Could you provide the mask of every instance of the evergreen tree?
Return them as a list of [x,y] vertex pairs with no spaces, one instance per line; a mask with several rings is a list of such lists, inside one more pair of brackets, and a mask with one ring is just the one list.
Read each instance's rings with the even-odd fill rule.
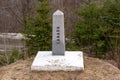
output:
[[95,4],[91,4],[87,5],[81,10],[77,12],[77,13],[80,18],[76,24],[75,33],[74,37],[77,45],[85,48],[85,50],[87,49],[88,53],[89,51],[90,55],[93,55],[90,53],[96,53],[94,55],[98,57],[103,57],[111,54],[105,54],[108,53],[112,53],[113,55],[111,56],[112,58],[115,53],[119,53],[120,52],[119,48],[120,44],[119,38],[120,28],[120,1],[113,1],[108,0],[101,6]]
[[51,50],[51,41],[52,43],[51,38],[52,38],[51,35],[52,30],[51,29],[51,24],[50,13],[50,9],[48,5],[48,1],[46,0],[37,0],[41,3],[40,4],[36,9],[37,15],[34,17],[33,18],[29,17],[25,18],[27,19],[27,21],[24,27],[23,33],[25,36],[25,40],[24,38],[27,47],[31,54],[36,54],[38,50],[39,51],[46,50]]

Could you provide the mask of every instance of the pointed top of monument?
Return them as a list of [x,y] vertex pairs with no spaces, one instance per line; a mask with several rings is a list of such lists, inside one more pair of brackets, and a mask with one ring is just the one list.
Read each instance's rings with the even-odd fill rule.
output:
[[61,11],[60,10],[56,10],[53,15],[62,15],[65,14]]

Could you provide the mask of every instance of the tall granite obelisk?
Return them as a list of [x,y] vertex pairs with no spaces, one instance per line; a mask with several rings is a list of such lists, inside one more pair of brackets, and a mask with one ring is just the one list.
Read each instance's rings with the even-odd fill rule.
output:
[[58,10],[53,14],[53,29],[52,34],[53,32],[52,37],[52,51],[38,51],[38,52],[31,66],[31,70],[44,71],[79,71],[84,70],[83,52],[79,51],[65,51],[65,41],[64,26],[64,15],[62,11]]
[[54,12],[53,17],[53,21],[52,25],[53,23],[52,28],[53,26],[52,31],[52,55],[64,55],[65,53],[65,40],[64,27],[64,13],[62,11],[58,10],[55,12]]

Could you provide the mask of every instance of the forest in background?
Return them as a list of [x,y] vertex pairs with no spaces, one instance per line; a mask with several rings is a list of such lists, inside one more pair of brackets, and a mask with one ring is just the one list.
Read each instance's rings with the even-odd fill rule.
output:
[[[19,21],[21,21],[25,22],[25,16],[27,15],[34,16],[36,14],[35,10],[35,6],[37,6],[39,4],[37,0],[24,0],[26,1],[22,0],[1,0],[0,3],[0,24],[1,22],[0,27],[0,32],[14,32],[12,33],[17,32],[18,34],[22,28],[22,26]],[[75,18],[76,20],[77,18],[77,17],[75,13],[73,11],[76,9],[80,9],[82,5],[87,4],[92,2],[100,4],[102,4],[102,1],[105,1],[103,0],[49,0],[51,5],[55,7],[54,8],[52,12],[52,14],[54,10],[58,9],[62,10],[65,14],[66,29],[67,31],[71,31],[73,29],[74,25]]]

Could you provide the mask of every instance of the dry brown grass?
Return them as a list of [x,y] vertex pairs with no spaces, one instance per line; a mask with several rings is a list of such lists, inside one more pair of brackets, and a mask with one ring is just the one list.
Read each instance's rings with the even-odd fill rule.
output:
[[30,68],[31,64],[33,60],[33,58],[25,60],[21,60],[14,63],[10,65],[6,66],[0,68],[0,80],[120,80],[120,70],[114,66],[108,63],[101,60],[94,58],[86,57],[84,58],[85,62],[85,70],[82,72],[77,71],[73,72],[66,72],[62,71],[56,72],[41,72],[31,71]]

